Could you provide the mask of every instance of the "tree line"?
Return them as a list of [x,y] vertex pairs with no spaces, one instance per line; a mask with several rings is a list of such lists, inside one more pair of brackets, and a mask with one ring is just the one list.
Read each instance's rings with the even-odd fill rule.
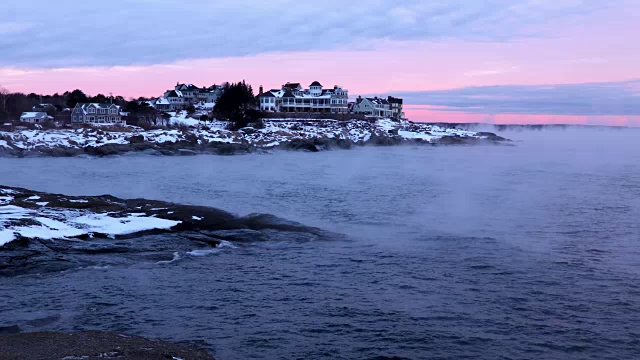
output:
[[[122,96],[108,96],[101,94],[94,96],[89,96],[79,89],[62,93],[64,94],[42,95],[33,93],[27,94],[17,92],[13,93],[0,86],[0,121],[15,120],[19,118],[23,112],[30,112],[35,107],[41,104],[50,104],[54,106],[42,109],[52,116],[61,113],[65,109],[72,109],[79,103],[111,103],[121,106],[122,110],[129,113],[129,124],[146,123],[151,126],[166,126],[170,116],[151,107],[146,101],[151,100],[143,97],[127,100]],[[260,113],[256,110],[257,102],[252,88],[245,81],[223,84],[223,91],[213,110],[214,117],[230,121],[234,128],[241,128],[256,122],[260,117]],[[195,113],[195,108],[191,105],[186,108],[188,113]],[[208,120],[207,116],[203,114],[200,120]]]

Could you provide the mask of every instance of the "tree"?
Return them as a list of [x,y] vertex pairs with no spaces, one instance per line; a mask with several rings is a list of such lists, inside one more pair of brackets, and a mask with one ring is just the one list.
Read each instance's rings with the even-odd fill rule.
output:
[[255,110],[256,105],[257,103],[251,86],[242,81],[242,82],[232,84],[226,83],[224,86],[223,91],[214,108],[214,112],[218,113],[222,117],[232,121],[238,127],[246,126],[251,119],[248,115],[248,110]]
[[88,99],[88,102],[97,103],[109,103],[110,101],[106,96],[102,94],[95,95],[97,96]]
[[3,114],[8,112],[7,107],[7,105],[9,98],[12,94],[5,88],[1,86],[0,87],[0,114]]
[[209,119],[209,117],[208,116],[203,114],[204,115],[201,115],[199,119],[200,121],[205,123],[206,125],[206,123]]
[[67,99],[67,103],[68,107],[73,108],[79,103],[85,103],[90,102],[87,100],[89,100],[85,93],[78,89],[76,89],[70,93],[66,93],[64,94],[68,94]]

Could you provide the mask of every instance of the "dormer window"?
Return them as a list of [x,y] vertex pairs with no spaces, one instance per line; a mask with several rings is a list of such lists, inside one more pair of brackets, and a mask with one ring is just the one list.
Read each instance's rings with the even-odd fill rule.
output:
[[95,113],[95,108],[91,107],[88,109],[89,114],[90,113]]

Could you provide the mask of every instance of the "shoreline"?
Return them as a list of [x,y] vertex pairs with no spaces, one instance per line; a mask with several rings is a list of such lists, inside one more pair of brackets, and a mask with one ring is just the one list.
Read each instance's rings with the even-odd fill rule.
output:
[[112,332],[94,331],[86,331],[66,333],[49,331],[43,332],[20,332],[18,328],[16,333],[0,334],[0,351],[3,359],[120,359],[124,358],[145,360],[160,359],[214,360],[214,358],[207,350],[189,345],[181,345],[170,342]]
[[204,154],[229,155],[268,152],[272,150],[291,150],[313,152],[369,146],[424,145],[454,145],[507,144],[509,140],[488,132],[476,132],[438,126],[413,123],[406,121],[400,122],[385,119],[377,121],[297,120],[264,120],[262,128],[247,127],[236,131],[226,130],[226,123],[213,121],[210,125],[148,130],[129,128],[110,130],[101,128],[20,130],[12,132],[0,132],[0,157],[71,157],[84,155],[95,156],[119,155],[129,153],[147,153],[151,155],[180,156]]

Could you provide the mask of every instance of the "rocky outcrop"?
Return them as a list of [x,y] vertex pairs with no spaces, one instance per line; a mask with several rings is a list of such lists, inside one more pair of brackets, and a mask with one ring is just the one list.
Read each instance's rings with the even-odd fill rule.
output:
[[339,235],[269,215],[257,214],[241,217],[219,209],[140,199],[122,199],[107,195],[101,196],[77,197],[37,192],[25,189],[0,186],[0,276],[12,276],[26,273],[60,271],[72,268],[98,265],[104,262],[111,264],[136,261],[171,262],[177,254],[188,254],[194,251],[211,251],[224,246],[233,246],[259,241],[283,240],[304,241],[335,238]]
[[0,336],[0,358],[9,360],[14,359],[84,359],[88,360],[117,359],[132,359],[147,360],[170,359],[209,360],[215,359],[206,350],[188,346],[182,346],[166,342],[121,334],[108,332],[89,331],[71,333],[49,332],[22,333]]
[[281,149],[314,152],[336,149],[348,149],[362,145],[385,146],[408,144],[446,145],[461,144],[496,144],[507,143],[507,140],[493,133],[483,132],[472,132],[454,128],[385,119],[376,121],[354,120],[350,121],[322,120],[313,121],[305,120],[279,121],[265,120],[263,128],[258,129],[249,127],[234,131],[229,130],[225,124],[217,124],[215,128],[206,126],[176,129],[137,130],[129,132],[110,132],[99,129],[45,130],[5,133],[0,132],[0,156],[47,156],[66,157],[82,155],[99,156],[108,156],[136,152],[148,153],[158,155],[179,156],[199,154],[212,154],[229,155]]

